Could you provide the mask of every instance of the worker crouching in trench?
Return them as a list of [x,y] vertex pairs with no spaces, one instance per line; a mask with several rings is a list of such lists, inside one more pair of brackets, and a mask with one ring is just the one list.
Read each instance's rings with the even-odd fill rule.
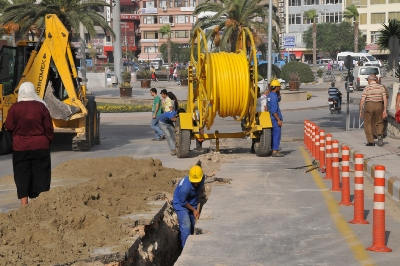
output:
[[200,209],[199,200],[201,193],[205,191],[204,184],[205,180],[205,176],[202,169],[199,165],[195,165],[190,168],[189,174],[179,181],[174,193],[172,204],[177,214],[178,218],[182,248],[184,247],[187,239],[190,235],[194,234],[194,230],[195,222],[199,219],[200,215]]

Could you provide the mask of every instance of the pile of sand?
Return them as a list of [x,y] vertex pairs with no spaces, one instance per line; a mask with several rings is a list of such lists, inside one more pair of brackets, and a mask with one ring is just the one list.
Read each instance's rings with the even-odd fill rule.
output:
[[46,265],[62,263],[88,257],[92,250],[102,246],[112,246],[121,242],[126,237],[135,233],[123,226],[119,216],[132,213],[145,212],[150,209],[145,199],[163,192],[173,193],[174,187],[172,180],[183,177],[188,172],[163,167],[161,161],[150,159],[135,160],[129,157],[117,157],[113,158],[87,159],[72,160],[58,166],[52,171],[52,179],[78,178],[91,180],[75,186],[66,186],[53,188],[48,192],[43,193],[26,207],[0,214],[0,265]]

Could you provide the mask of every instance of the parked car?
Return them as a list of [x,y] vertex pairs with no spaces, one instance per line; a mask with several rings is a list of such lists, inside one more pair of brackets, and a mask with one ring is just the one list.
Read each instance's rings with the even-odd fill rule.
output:
[[159,68],[159,63],[157,62],[150,62],[150,65],[154,67],[155,70],[159,70],[160,66]]
[[132,61],[124,61],[123,64],[123,66],[132,66],[132,70],[137,71],[139,71],[140,68],[138,64]]
[[375,74],[378,78],[377,82],[381,84],[381,73],[379,67],[375,66],[356,66],[353,71],[354,81],[356,90],[360,90],[368,85],[367,77],[371,74]]

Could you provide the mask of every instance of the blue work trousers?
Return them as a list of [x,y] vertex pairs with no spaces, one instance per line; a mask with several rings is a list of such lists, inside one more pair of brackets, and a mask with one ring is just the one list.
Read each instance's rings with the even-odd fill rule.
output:
[[176,213],[178,217],[178,221],[179,225],[181,242],[183,248],[189,235],[190,235],[194,234],[195,218],[192,211],[190,211],[188,209],[184,210],[176,210]]
[[276,119],[272,119],[272,150],[278,151],[280,146],[281,136],[281,128],[278,124],[277,120]]
[[159,121],[159,128],[161,129],[165,136],[168,143],[169,147],[171,151],[175,150],[175,135],[174,128],[173,124],[168,124],[161,121]]
[[154,138],[158,140],[162,138],[164,135],[163,131],[160,129],[158,123],[159,125],[159,116],[161,115],[157,115],[156,118],[152,118],[151,123],[151,128],[155,130],[155,136]]

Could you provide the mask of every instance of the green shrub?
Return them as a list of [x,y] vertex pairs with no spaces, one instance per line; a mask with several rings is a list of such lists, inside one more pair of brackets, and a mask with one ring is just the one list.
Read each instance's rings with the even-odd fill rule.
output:
[[[263,78],[267,78],[268,74],[268,65],[269,64],[266,63],[258,65],[258,74],[262,76]],[[273,65],[272,66],[272,72],[271,76],[277,76],[275,77],[280,78],[281,76],[281,71],[277,66]]]
[[319,78],[322,78],[323,72],[324,72],[323,69],[319,68],[317,71],[317,74]]
[[300,62],[295,61],[291,61],[283,66],[281,73],[281,78],[288,82],[289,78],[290,73],[297,73],[300,77],[300,81],[303,83],[311,82],[315,81],[313,72],[312,72],[311,68],[307,64]]

